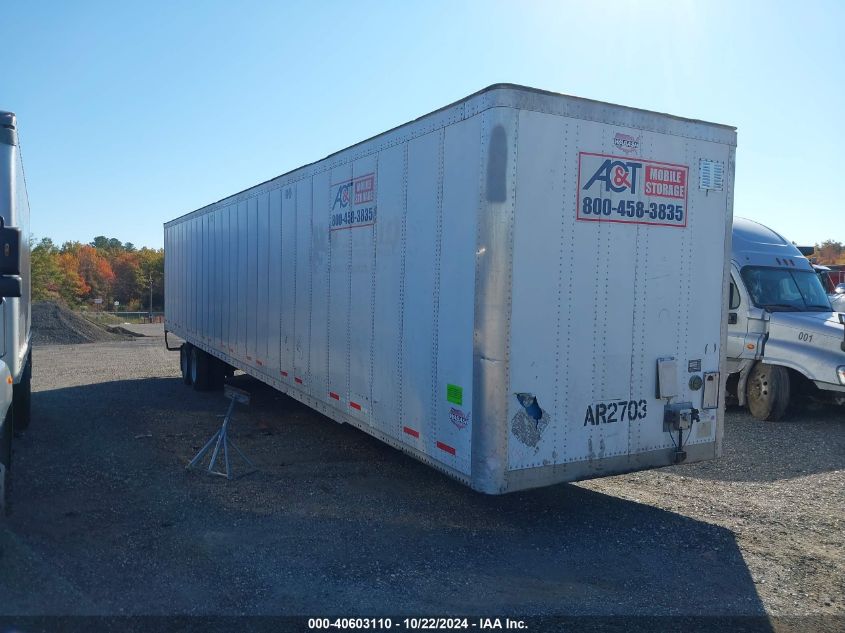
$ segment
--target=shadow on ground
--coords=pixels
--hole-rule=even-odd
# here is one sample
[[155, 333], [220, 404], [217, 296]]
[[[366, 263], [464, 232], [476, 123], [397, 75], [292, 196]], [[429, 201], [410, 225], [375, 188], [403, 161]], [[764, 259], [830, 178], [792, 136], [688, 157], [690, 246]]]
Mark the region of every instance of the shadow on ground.
[[227, 403], [219, 394], [195, 393], [175, 378], [124, 380], [34, 393], [34, 427], [16, 446], [14, 509], [0, 543], [0, 612], [28, 614], [57, 613], [132, 614], [493, 614], [764, 614], [764, 609], [731, 531], [646, 505], [567, 485], [495, 497], [482, 496], [355, 429], [339, 425], [246, 376], [234, 381], [254, 393], [251, 407], [238, 409], [232, 436], [260, 468], [258, 473], [232, 482], [185, 472], [184, 465], [218, 426]]
[[726, 424], [722, 459], [684, 467], [684, 475], [716, 481], [734, 481], [767, 482], [845, 469], [845, 407], [811, 405], [779, 422], [760, 422], [739, 408], [729, 408], [730, 418]]

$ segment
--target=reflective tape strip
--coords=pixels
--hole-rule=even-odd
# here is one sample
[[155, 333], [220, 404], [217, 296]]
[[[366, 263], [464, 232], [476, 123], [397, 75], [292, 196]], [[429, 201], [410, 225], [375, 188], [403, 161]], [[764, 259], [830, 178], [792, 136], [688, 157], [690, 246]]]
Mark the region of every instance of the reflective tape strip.
[[405, 426], [404, 428], [403, 426], [403, 432], [415, 438], [419, 438], [420, 435], [419, 432], [409, 427]]
[[359, 404], [355, 402], [350, 401], [350, 407], [360, 411], [362, 410], [362, 406]]
[[452, 455], [456, 455], [456, 449], [446, 444], [439, 441], [437, 441], [436, 444], [437, 448], [438, 448]]
[[295, 377], [295, 382], [298, 384], [303, 384], [303, 380], [299, 377]]
[[339, 396], [337, 393], [333, 392], [329, 392], [329, 395], [332, 399], [339, 400]]

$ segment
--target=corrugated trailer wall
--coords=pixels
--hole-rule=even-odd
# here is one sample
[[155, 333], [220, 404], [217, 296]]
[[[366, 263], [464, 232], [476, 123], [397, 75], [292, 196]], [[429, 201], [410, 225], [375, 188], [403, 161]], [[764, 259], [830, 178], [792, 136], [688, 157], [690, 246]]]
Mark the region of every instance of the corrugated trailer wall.
[[[724, 308], [732, 202], [734, 129], [513, 86], [494, 86], [458, 103], [166, 224], [166, 328], [207, 352], [260, 379], [338, 421], [350, 423], [479, 489], [491, 493], [673, 463], [675, 438], [664, 428], [664, 402], [655, 393], [657, 359], [676, 358], [681, 387], [673, 404], [695, 408], [703, 396], [687, 386], [691, 373], [712, 372], [724, 388]], [[671, 202], [635, 190], [633, 175], [665, 167], [691, 188], [701, 161], [724, 168], [725, 187], [693, 192], [680, 220], [643, 217], [645, 206]], [[711, 458], [720, 451], [722, 412], [702, 411], [689, 446], [690, 460]], [[604, 195], [586, 172], [600, 174], [602, 161], [617, 161], [619, 184], [608, 178]], [[537, 394], [543, 419], [528, 419], [516, 393]], [[614, 207], [582, 217], [581, 192]], [[623, 403], [635, 420], [605, 416]]]
[[480, 197], [484, 113], [467, 116], [463, 107], [445, 113], [428, 130], [424, 129], [314, 165], [174, 221], [166, 225], [167, 329], [236, 366], [338, 418], [352, 422], [468, 480], [471, 466], [471, 431], [449, 421], [452, 408], [472, 403], [473, 321], [475, 271], [476, 215]]
[[[689, 462], [718, 456], [716, 438], [722, 422], [722, 409], [703, 407], [701, 386], [692, 387], [689, 379], [722, 371], [724, 331], [722, 294], [728, 283], [726, 266], [732, 215], [729, 188], [701, 190], [697, 168], [701, 160], [731, 169], [734, 148], [698, 125], [678, 123], [671, 135], [647, 129], [636, 111], [607, 123], [524, 110], [515, 115], [509, 135], [519, 134], [513, 248], [513, 298], [510, 316], [509, 393], [532, 392], [544, 412], [541, 421], [531, 420], [515, 397], [509, 398], [508, 485], [523, 487], [554, 479], [569, 480], [666, 464], [678, 443], [677, 433], [666, 433], [663, 414], [670, 402], [657, 398], [656, 360], [671, 357], [677, 362], [677, 392], [671, 400], [697, 409], [698, 421], [682, 438]], [[599, 221], [578, 217], [584, 195], [616, 197]], [[671, 196], [647, 196], [644, 184], [656, 173], [678, 178]], [[582, 186], [609, 161], [618, 168], [618, 184]], [[616, 145], [620, 136], [637, 141], [626, 154]], [[673, 219], [659, 218], [660, 205], [673, 210]], [[619, 201], [629, 201], [633, 209], [620, 214]], [[656, 218], [646, 213], [653, 204]], [[639, 218], [634, 201], [642, 204]]]

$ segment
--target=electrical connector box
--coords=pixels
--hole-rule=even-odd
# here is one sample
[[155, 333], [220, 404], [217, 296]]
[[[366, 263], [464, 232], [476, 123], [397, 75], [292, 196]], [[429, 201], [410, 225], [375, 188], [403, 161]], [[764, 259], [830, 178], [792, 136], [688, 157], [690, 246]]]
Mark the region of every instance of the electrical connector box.
[[664, 409], [664, 431], [668, 431], [689, 430], [694, 422], [699, 419], [699, 414], [698, 410], [694, 408], [690, 402], [671, 404]]

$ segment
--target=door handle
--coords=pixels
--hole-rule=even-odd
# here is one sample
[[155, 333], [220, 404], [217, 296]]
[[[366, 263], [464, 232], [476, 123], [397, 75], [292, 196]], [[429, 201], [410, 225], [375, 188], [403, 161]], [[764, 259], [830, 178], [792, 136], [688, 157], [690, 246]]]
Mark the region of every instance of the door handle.
[[737, 324], [737, 313], [732, 312], [728, 314], [730, 315], [728, 320], [729, 324], [734, 325], [732, 324]]

